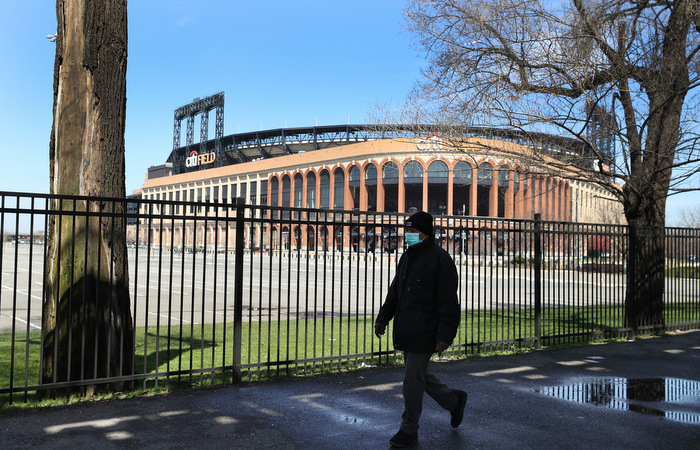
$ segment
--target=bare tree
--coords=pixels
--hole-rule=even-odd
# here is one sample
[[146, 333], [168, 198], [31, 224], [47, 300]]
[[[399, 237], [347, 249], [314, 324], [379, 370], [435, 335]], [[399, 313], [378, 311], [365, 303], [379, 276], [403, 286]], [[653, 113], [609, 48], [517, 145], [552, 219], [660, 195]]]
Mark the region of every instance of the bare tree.
[[[63, 200], [53, 205], [71, 214], [60, 218], [52, 217], [48, 231], [47, 267], [44, 297], [44, 323], [42, 328], [44, 345], [42, 375], [45, 382], [62, 382], [124, 375], [132, 372], [133, 337], [128, 288], [124, 214], [125, 203], [117, 203], [109, 212], [113, 217], [85, 214], [99, 212], [102, 202], [87, 202], [80, 200]], [[125, 126], [127, 47], [127, 0], [57, 0], [57, 32], [54, 77], [54, 119], [50, 143], [50, 173], [52, 194], [125, 198], [124, 130]], [[82, 387], [71, 387], [70, 391], [82, 391]]]
[[700, 228], [700, 206], [696, 206], [694, 207], [682, 210], [680, 215], [679, 226], [687, 228]]
[[698, 187], [687, 184], [700, 170], [698, 138], [698, 51], [700, 47], [700, 5], [697, 0], [680, 0], [668, 2], [629, 2], [618, 0], [572, 0], [557, 2], [534, 0], [416, 0], [406, 11], [407, 23], [429, 58], [425, 81], [417, 87], [411, 99], [415, 116], [448, 127], [472, 128], [485, 127], [522, 131], [522, 138], [535, 137], [541, 142], [541, 133], [561, 136], [561, 141], [546, 149], [536, 149], [529, 155], [513, 155], [535, 163], [544, 162], [564, 176], [601, 185], [622, 203], [630, 229], [630, 267], [627, 289], [627, 320], [632, 330], [651, 324], [663, 324], [665, 204], [668, 195]]

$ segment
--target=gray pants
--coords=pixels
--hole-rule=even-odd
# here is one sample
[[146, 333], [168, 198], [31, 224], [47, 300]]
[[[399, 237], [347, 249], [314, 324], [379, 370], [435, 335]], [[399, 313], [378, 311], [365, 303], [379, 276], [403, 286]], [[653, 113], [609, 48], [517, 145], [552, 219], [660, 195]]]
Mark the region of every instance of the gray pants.
[[436, 401], [445, 410], [451, 411], [457, 406], [458, 400], [453, 389], [444, 384], [435, 376], [428, 372], [428, 364], [432, 355], [431, 353], [424, 353], [404, 352], [405, 374], [403, 385], [403, 393], [405, 408], [400, 429], [404, 432], [410, 434], [416, 433], [419, 427], [418, 423], [422, 412], [423, 396], [425, 392]]

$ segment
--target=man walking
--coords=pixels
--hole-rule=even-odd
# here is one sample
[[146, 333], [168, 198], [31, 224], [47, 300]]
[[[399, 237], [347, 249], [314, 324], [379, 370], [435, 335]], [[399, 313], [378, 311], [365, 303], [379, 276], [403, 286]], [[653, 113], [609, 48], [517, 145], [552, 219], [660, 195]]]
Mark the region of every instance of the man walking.
[[394, 348], [404, 352], [405, 374], [403, 385], [404, 409], [400, 429], [390, 440], [391, 445], [397, 447], [407, 447], [417, 442], [420, 417], [424, 392], [434, 399], [440, 406], [451, 413], [451, 426], [457, 428], [462, 422], [467, 395], [464, 391], [451, 389], [428, 371], [428, 364], [435, 351], [440, 355], [452, 344], [460, 323], [460, 308], [457, 297], [458, 277], [456, 268], [451, 256], [435, 242], [433, 231], [433, 216], [423, 211], [411, 215], [405, 223], [405, 239], [408, 247], [399, 260], [397, 271], [375, 322], [375, 334], [379, 337], [384, 334], [389, 320], [394, 319], [393, 336]]

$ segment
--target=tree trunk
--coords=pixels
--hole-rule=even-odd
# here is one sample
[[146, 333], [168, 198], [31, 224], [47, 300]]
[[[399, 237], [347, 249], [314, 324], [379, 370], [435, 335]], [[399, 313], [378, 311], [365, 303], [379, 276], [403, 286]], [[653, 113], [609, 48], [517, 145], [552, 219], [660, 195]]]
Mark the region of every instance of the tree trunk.
[[[44, 341], [42, 382], [73, 381], [130, 374], [133, 370], [133, 328], [129, 300], [125, 234], [125, 202], [70, 200], [55, 200], [53, 206], [65, 213], [50, 217], [44, 300], [44, 321], [42, 330]], [[54, 116], [50, 146], [50, 162], [51, 190], [53, 194], [125, 198], [124, 136], [126, 99], [127, 33], [126, 0], [57, 0], [58, 33], [54, 74]], [[85, 392], [81, 386], [67, 388], [69, 392]], [[99, 389], [118, 389], [124, 386], [113, 384]], [[90, 214], [103, 211], [111, 216]], [[95, 386], [86, 389], [91, 393]]]
[[665, 253], [664, 225], [653, 225], [645, 224], [641, 227], [638, 221], [629, 221], [629, 253], [625, 313], [626, 324], [631, 330], [631, 338], [635, 336], [640, 329], [653, 330], [663, 330], [665, 325], [664, 312], [664, 303], [665, 271], [664, 267]]
[[653, 181], [648, 182], [643, 186], [650, 191], [646, 193], [633, 189], [628, 185], [623, 188], [627, 190], [625, 209], [629, 226], [629, 251], [625, 313], [625, 326], [631, 329], [630, 337], [634, 338], [638, 330], [663, 330], [665, 326], [664, 311], [665, 269], [665, 196], [650, 202], [653, 192], [667, 192], [661, 189], [667, 189], [671, 174], [657, 171]]

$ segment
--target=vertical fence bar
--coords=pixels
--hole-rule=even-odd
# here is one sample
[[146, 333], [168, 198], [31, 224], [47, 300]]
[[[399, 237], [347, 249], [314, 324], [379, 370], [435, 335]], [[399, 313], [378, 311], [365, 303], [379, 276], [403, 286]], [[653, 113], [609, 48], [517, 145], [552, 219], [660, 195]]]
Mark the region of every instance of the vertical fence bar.
[[534, 286], [535, 330], [536, 348], [540, 350], [542, 342], [542, 328], [541, 317], [542, 313], [541, 298], [542, 294], [541, 289], [542, 253], [541, 242], [541, 214], [537, 213], [534, 218], [535, 219], [534, 226]]
[[638, 229], [635, 221], [629, 222], [628, 241], [628, 287], [626, 291], [625, 306], [625, 327], [629, 327], [628, 336], [628, 340], [634, 340], [636, 328], [636, 300], [634, 297], [635, 290], [633, 287], [636, 282], [636, 245], [638, 237]]
[[243, 278], [244, 248], [244, 232], [245, 222], [244, 218], [245, 208], [245, 199], [241, 197], [236, 200], [236, 210], [235, 261], [234, 302], [233, 357], [233, 383], [241, 383], [242, 334]]
[[[16, 196], [16, 205], [17, 211], [15, 214], [15, 228], [17, 235], [15, 239], [14, 254], [14, 267], [15, 267], [12, 284], [13, 288], [11, 315], [12, 320], [11, 325], [10, 365], [10, 387], [14, 388], [15, 356], [16, 328], [17, 301], [18, 265], [19, 240], [20, 214], [19, 215], [20, 203], [20, 196]], [[10, 395], [10, 402], [12, 402], [12, 392]]]

